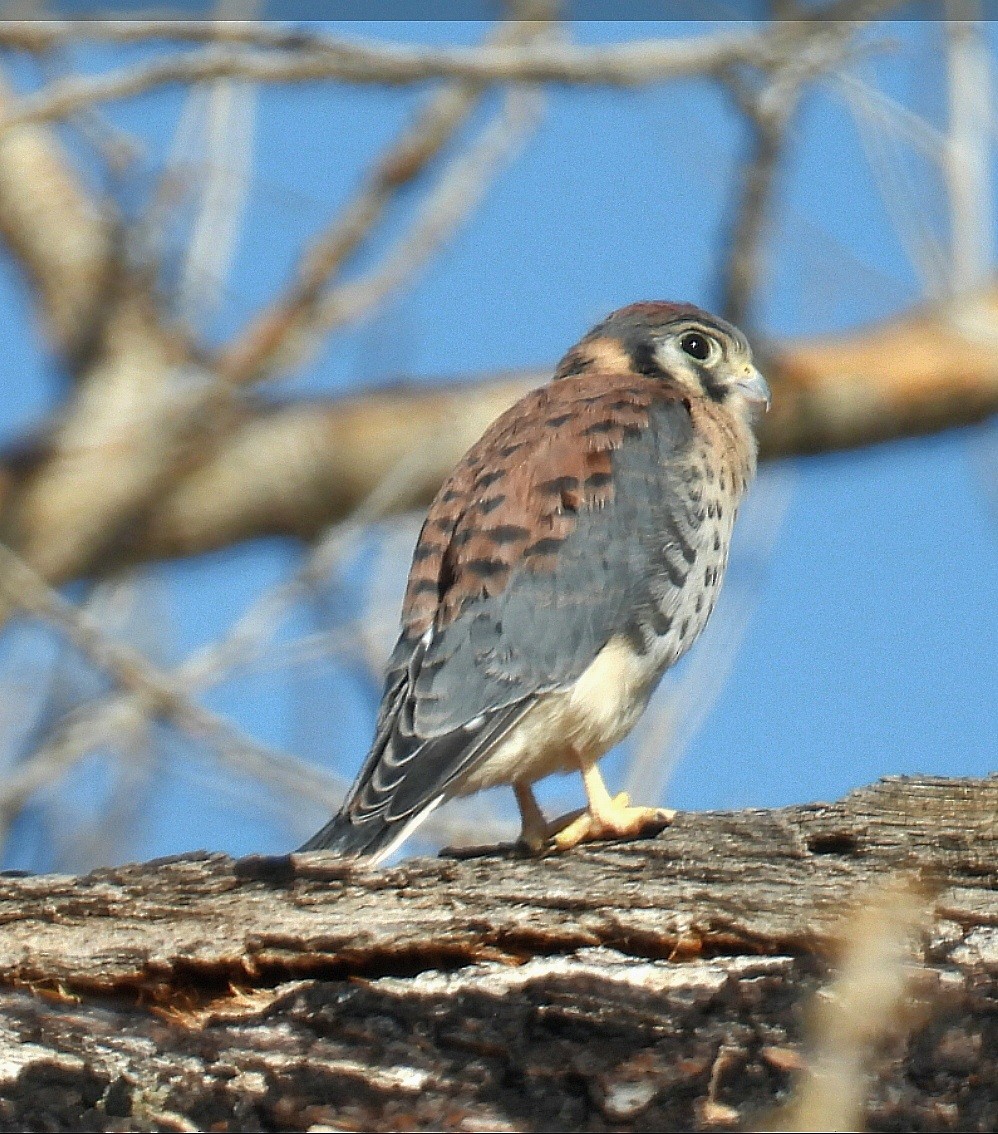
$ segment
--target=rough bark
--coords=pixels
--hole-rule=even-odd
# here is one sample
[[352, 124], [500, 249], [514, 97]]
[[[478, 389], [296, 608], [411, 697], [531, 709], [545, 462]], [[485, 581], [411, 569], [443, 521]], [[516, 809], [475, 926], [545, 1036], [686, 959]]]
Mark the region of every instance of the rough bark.
[[905, 1027], [874, 1021], [865, 1121], [874, 1130], [992, 1130], [998, 1123], [998, 824], [998, 777], [982, 781], [895, 778], [855, 793], [838, 804], [731, 813], [683, 814], [656, 839], [588, 848], [562, 856], [527, 861], [507, 852], [414, 861], [377, 873], [311, 855], [237, 861], [207, 853], [71, 877], [8, 878], [0, 881], [0, 1128], [12, 1130], [392, 1130], [694, 1130], [753, 1126], [787, 1100], [806, 1055], [808, 1004], [834, 967], [847, 909], [871, 900], [889, 876], [916, 878], [927, 912], [913, 996], [920, 1006]]

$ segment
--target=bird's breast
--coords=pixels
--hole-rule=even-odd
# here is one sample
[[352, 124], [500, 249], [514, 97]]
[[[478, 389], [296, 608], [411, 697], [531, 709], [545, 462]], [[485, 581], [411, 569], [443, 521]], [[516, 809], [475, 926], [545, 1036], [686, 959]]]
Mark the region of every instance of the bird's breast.
[[735, 470], [710, 464], [705, 452], [694, 465], [687, 498], [682, 506], [672, 510], [660, 536], [660, 576], [653, 590], [657, 603], [640, 629], [661, 673], [681, 658], [703, 630], [715, 607], [727, 566], [732, 531], [744, 485]]

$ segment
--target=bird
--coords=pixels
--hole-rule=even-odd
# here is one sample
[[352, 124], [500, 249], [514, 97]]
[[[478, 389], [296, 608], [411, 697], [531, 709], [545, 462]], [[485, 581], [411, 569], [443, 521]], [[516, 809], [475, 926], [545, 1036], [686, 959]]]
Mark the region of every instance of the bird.
[[[756, 420], [771, 394], [741, 330], [687, 302], [645, 301], [627, 305], [604, 318], [564, 355], [548, 383], [528, 393], [493, 422], [448, 475], [430, 506], [417, 541], [402, 608], [400, 635], [389, 661], [372, 746], [338, 813], [300, 848], [382, 863], [442, 802], [499, 785], [512, 785], [522, 821], [519, 844], [527, 853], [548, 854], [596, 840], [633, 838], [663, 829], [674, 812], [632, 805], [624, 792], [612, 797], [597, 766], [600, 759], [632, 730], [664, 673], [685, 654], [708, 622], [725, 572], [735, 514], [756, 470]], [[552, 822], [545, 820], [532, 785], [555, 772], [580, 772], [587, 799], [585, 810]]]

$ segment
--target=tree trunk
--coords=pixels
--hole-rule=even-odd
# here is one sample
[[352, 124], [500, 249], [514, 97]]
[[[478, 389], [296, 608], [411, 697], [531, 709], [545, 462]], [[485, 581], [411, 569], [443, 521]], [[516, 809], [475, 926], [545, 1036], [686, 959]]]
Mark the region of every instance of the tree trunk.
[[[849, 1041], [820, 1034], [829, 1009], [852, 1013], [863, 1051], [855, 1070], [865, 1124], [873, 1130], [994, 1130], [998, 1125], [998, 777], [985, 780], [891, 779], [852, 794], [843, 801], [770, 811], [682, 814], [656, 839], [595, 846], [534, 861], [497, 849], [370, 870], [314, 854], [271, 859], [197, 854], [74, 877], [0, 878], [0, 1127], [5, 1130], [666, 1130], [796, 1128], [789, 1102], [823, 1058], [842, 1068]], [[892, 974], [878, 976], [851, 1009], [844, 976], [828, 986], [838, 960], [876, 947], [878, 934], [912, 893], [921, 905], [920, 937], [905, 961], [896, 1012], [873, 1007]], [[855, 909], [883, 910], [858, 932]]]

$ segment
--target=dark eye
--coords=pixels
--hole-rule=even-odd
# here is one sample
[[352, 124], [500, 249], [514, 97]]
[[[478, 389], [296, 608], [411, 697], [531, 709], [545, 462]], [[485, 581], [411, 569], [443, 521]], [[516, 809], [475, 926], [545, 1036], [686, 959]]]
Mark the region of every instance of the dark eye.
[[691, 332], [683, 336], [680, 343], [681, 349], [690, 356], [700, 361], [706, 360], [711, 352], [711, 340], [706, 336], [699, 333]]

